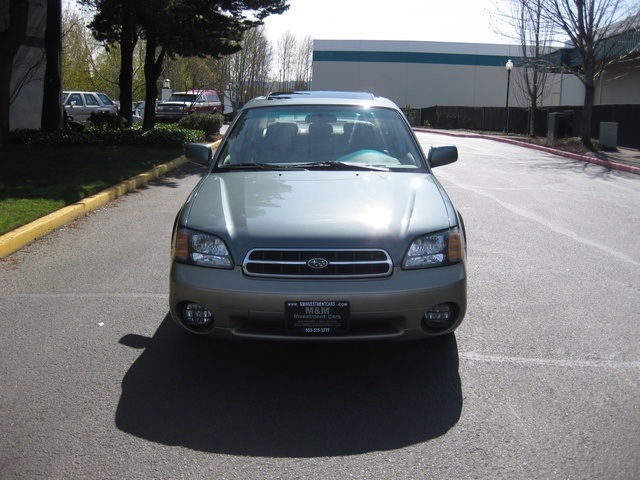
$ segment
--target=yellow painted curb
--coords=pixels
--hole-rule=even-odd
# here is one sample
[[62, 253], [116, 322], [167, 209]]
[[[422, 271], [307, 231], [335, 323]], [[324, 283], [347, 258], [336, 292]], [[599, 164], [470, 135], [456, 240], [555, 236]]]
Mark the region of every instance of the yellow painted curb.
[[[181, 157], [156, 167], [149, 171], [136, 176], [108, 189], [59, 210], [5, 234], [0, 237], [0, 259], [4, 258], [27, 245], [59, 228], [82, 215], [90, 212], [105, 205], [111, 201], [130, 192], [180, 166], [189, 161], [182, 155]], [[216, 148], [220, 142], [211, 143], [211, 148]]]

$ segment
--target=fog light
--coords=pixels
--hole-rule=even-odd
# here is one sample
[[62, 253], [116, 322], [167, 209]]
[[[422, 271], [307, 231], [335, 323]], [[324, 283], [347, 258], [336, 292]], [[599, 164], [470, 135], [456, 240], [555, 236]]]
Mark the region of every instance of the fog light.
[[423, 322], [429, 327], [441, 328], [450, 326], [454, 319], [455, 314], [455, 310], [453, 305], [449, 303], [445, 304], [440, 304], [435, 306], [426, 312], [423, 318]]
[[185, 324], [191, 326], [200, 327], [204, 327], [210, 324], [213, 319], [211, 311], [210, 311], [201, 305], [194, 303], [187, 303], [183, 309], [183, 317]]

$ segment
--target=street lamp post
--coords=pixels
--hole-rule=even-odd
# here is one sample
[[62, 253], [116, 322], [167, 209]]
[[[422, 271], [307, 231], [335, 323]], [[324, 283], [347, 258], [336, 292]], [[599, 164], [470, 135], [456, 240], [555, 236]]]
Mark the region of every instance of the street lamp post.
[[513, 68], [513, 63], [511, 59], [509, 59], [505, 66], [507, 73], [507, 83], [506, 106], [506, 114], [504, 132], [507, 133], [509, 129], [509, 98], [510, 78], [511, 72]]

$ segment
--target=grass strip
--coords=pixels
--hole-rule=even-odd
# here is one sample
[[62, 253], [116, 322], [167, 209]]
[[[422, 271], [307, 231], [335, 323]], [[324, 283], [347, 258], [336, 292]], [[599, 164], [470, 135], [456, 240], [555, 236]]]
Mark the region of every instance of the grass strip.
[[159, 148], [124, 146], [87, 146], [57, 147], [46, 149], [18, 146], [7, 146], [0, 148], [0, 235], [4, 234], [59, 209], [72, 204], [137, 175], [181, 156], [181, 148]]

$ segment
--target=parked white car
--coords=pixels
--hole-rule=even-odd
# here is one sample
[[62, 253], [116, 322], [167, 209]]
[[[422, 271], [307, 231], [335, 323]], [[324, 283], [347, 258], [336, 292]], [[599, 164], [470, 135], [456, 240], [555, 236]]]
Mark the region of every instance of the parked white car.
[[106, 112], [118, 114], [118, 109], [116, 105], [105, 93], [99, 92], [64, 91], [62, 96], [63, 104], [69, 115], [71, 115], [76, 122], [87, 123], [91, 114], [95, 112]]

